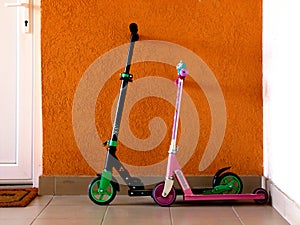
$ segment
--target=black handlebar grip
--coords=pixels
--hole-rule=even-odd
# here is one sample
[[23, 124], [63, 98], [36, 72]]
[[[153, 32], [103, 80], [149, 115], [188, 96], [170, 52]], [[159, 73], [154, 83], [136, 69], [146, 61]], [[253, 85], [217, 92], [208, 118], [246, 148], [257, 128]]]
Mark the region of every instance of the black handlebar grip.
[[131, 23], [129, 26], [130, 32], [133, 34], [137, 34], [138, 30], [138, 27], [136, 23]]
[[138, 27], [136, 23], [131, 23], [129, 26], [129, 27], [131, 34], [131, 42], [133, 42], [138, 41], [139, 37], [138, 33], [137, 35], [138, 29]]

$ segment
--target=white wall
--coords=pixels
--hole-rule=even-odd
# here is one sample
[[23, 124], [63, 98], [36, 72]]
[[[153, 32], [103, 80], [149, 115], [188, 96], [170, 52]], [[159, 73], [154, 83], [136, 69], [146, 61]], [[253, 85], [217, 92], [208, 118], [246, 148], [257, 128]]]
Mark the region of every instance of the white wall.
[[292, 202], [298, 207], [300, 204], [300, 192], [299, 190], [300, 178], [299, 174], [300, 170], [300, 75], [300, 0], [287, 0], [283, 1], [277, 0], [263, 0], [263, 66], [264, 88], [264, 174], [276, 187], [280, 191]]

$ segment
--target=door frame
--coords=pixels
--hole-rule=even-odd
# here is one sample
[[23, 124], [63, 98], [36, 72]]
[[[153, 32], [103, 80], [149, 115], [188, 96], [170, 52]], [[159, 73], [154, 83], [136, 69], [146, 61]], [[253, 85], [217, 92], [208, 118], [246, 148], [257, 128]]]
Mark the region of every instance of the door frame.
[[32, 0], [33, 8], [33, 32], [33, 76], [34, 76], [33, 81], [33, 125], [32, 123], [33, 131], [33, 142], [32, 140], [33, 148], [33, 186], [38, 188], [39, 184], [39, 178], [42, 174], [42, 167], [43, 169], [42, 160], [42, 148], [43, 144], [42, 139], [43, 134], [42, 125], [42, 90], [41, 67], [41, 34], [40, 36], [41, 28], [41, 0]]
[[32, 185], [35, 187], [39, 187], [39, 178], [42, 174], [42, 119], [41, 82], [41, 65], [40, 36], [40, 22], [41, 24], [40, 8], [41, 0], [28, 0], [31, 8], [31, 20], [32, 26], [30, 30], [32, 37], [31, 41], [32, 45], [32, 61], [32, 67], [31, 71], [32, 77], [31, 87], [32, 93], [31, 95], [32, 97], [30, 109], [31, 117], [29, 124], [23, 124], [29, 126], [32, 131], [30, 136], [31, 154], [31, 163], [30, 167], [31, 174], [30, 179], [15, 179], [15, 178], [3, 180], [0, 184], [7, 185], [14, 185], [18, 184], [23, 185]]

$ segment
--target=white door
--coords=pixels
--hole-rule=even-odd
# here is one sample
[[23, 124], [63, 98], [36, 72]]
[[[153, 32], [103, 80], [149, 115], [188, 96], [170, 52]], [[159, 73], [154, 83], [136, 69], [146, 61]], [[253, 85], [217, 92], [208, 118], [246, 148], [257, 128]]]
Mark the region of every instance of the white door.
[[29, 14], [29, 7], [16, 7], [7, 7], [4, 3], [15, 4], [18, 0], [1, 0], [0, 3], [0, 97], [0, 184], [27, 184], [32, 183], [33, 165], [32, 159], [33, 155], [32, 149], [33, 111], [33, 48], [31, 25], [28, 16], [31, 16], [31, 11]]

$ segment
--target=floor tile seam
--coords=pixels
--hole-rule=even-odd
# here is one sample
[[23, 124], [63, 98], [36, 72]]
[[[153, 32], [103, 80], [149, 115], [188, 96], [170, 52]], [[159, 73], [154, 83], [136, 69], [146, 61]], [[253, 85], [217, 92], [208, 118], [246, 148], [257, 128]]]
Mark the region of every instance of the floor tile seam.
[[38, 214], [33, 220], [30, 225], [33, 225], [34, 223], [38, 218], [45, 210], [50, 204], [53, 200], [54, 199], [54, 195], [53, 194], [51, 198], [48, 202], [42, 209]]
[[100, 225], [104, 225], [105, 217], [107, 216], [108, 212], [108, 208], [112, 206], [106, 206], [106, 208], [101, 220]]
[[169, 212], [171, 225], [174, 225], [174, 220], [173, 219], [171, 207], [169, 207]]
[[238, 218], [239, 222], [243, 225], [244, 225], [244, 223], [241, 218], [240, 216], [234, 207], [232, 205], [231, 209], [232, 207], [232, 210], [237, 218]]

